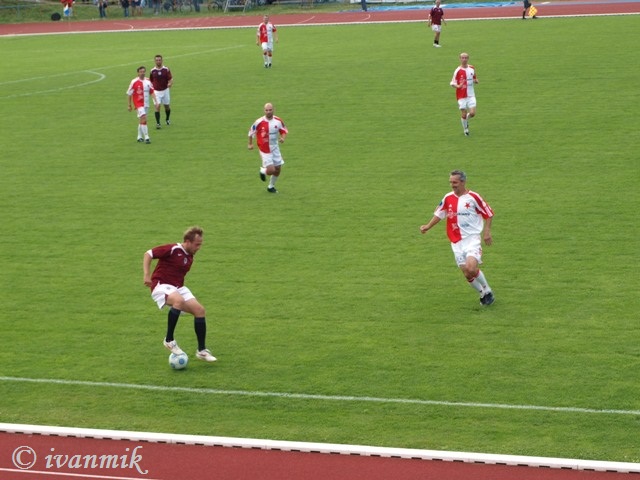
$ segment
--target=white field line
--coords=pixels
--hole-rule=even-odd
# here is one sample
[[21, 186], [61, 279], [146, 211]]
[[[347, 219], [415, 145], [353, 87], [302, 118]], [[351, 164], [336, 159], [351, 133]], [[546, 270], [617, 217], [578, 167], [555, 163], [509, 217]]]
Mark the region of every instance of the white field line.
[[[86, 473], [79, 474], [64, 472], [53, 472], [49, 471], [27, 470], [4, 468], [0, 468], [0, 472], [4, 471], [9, 473], [35, 475], [43, 475], [47, 477], [54, 476], [58, 476], [64, 478], [79, 478], [85, 480], [89, 479], [104, 480], [140, 480], [140, 477], [128, 477], [114, 476], [94, 475]], [[145, 479], [146, 480], [155, 480], [153, 479]]]
[[100, 382], [73, 380], [32, 378], [0, 376], [0, 382], [32, 383], [54, 385], [64, 385], [86, 387], [94, 387], [179, 393], [189, 393], [207, 395], [217, 395], [255, 397], [268, 397], [282, 399], [330, 401], [337, 402], [370, 403], [377, 403], [450, 407], [494, 409], [501, 410], [544, 411], [561, 413], [602, 414], [640, 416], [640, 410], [606, 409], [575, 407], [563, 407], [473, 402], [462, 402], [438, 400], [391, 398], [364, 396], [309, 394], [299, 393], [255, 391], [163, 386], [153, 385], [120, 383], [114, 382]]
[[[0, 95], [0, 98], [5, 99], [32, 96], [49, 93], [55, 93], [61, 91], [93, 84], [105, 80], [108, 76], [98, 71], [131, 66], [138, 66], [145, 63], [144, 61], [136, 61], [122, 64], [94, 68], [90, 70], [86, 70], [47, 75], [15, 80], [0, 82], [0, 87], [2, 86], [46, 79], [53, 79], [68, 76], [72, 76], [86, 74], [91, 74], [99, 77], [93, 80], [45, 90], [34, 91], [18, 94]], [[234, 46], [224, 47], [195, 52], [191, 52], [172, 56], [169, 58], [180, 58], [219, 52], [243, 47], [246, 45], [236, 45]]]
[[[97, 83], [105, 79], [107, 75], [87, 70], [82, 72], [75, 72], [78, 73], [86, 73], [96, 75], [98, 78], [90, 81], [68, 85], [69, 86], [60, 87], [44, 90], [30, 92], [19, 94], [14, 94], [0, 97], [1, 98], [15, 98], [28, 96], [32, 96], [42, 94], [59, 92], [64, 90], [73, 89]], [[61, 76], [60, 74], [55, 76]], [[45, 76], [40, 78], [46, 78]]]

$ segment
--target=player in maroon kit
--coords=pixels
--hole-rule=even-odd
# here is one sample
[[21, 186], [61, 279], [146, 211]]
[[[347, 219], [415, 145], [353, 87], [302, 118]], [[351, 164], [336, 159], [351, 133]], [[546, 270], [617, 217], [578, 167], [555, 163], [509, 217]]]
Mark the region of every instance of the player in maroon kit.
[[435, 5], [430, 11], [428, 18], [428, 24], [435, 33], [434, 38], [433, 46], [439, 48], [440, 46], [439, 42], [442, 24], [446, 25], [446, 21], [444, 21], [444, 12], [440, 5], [440, 0], [436, 0]]
[[433, 217], [427, 224], [420, 227], [421, 234], [425, 233], [442, 220], [446, 218], [447, 232], [457, 265], [465, 276], [470, 286], [479, 291], [481, 305], [491, 305], [494, 301], [494, 295], [480, 267], [482, 263], [482, 241], [488, 246], [492, 245], [491, 225], [494, 214], [492, 209], [479, 194], [466, 188], [466, 174], [460, 170], [455, 170], [450, 173], [449, 181], [452, 191], [443, 198], [436, 209]]
[[166, 125], [170, 125], [170, 115], [171, 111], [170, 102], [170, 89], [173, 83], [173, 79], [172, 74], [169, 68], [163, 65], [163, 59], [162, 55], [156, 55], [154, 59], [155, 66], [150, 73], [150, 80], [156, 93], [157, 102], [155, 105], [155, 110], [156, 128], [161, 129], [160, 116], [160, 111], [161, 105], [164, 105], [164, 109], [166, 118]]
[[[216, 359], [206, 347], [206, 329], [205, 310], [192, 293], [184, 284], [184, 280], [192, 265], [195, 253], [201, 248], [203, 241], [203, 230], [195, 226], [188, 229], [184, 234], [182, 243], [167, 244], [150, 249], [143, 255], [143, 280], [145, 285], [151, 288], [151, 296], [160, 309], [166, 305], [170, 307], [168, 315], [167, 332], [163, 345], [174, 354], [183, 353], [174, 338], [174, 332], [181, 312], [185, 312], [194, 316], [194, 327], [198, 344], [196, 358], [209, 362], [215, 362]], [[150, 269], [153, 259], [159, 260], [152, 274]]]

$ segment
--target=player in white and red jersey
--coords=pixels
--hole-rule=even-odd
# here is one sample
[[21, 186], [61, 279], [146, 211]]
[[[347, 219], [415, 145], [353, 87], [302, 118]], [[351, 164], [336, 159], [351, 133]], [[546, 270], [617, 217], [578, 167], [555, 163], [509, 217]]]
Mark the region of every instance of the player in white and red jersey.
[[[171, 306], [168, 314], [167, 333], [164, 340], [165, 347], [175, 354], [183, 353], [174, 338], [174, 334], [181, 312], [186, 312], [194, 316], [194, 327], [198, 344], [196, 355], [199, 359], [210, 362], [217, 360], [206, 347], [206, 327], [205, 310], [192, 293], [184, 284], [184, 280], [192, 265], [195, 253], [201, 248], [203, 241], [203, 229], [193, 226], [184, 233], [183, 242], [158, 246], [145, 252], [143, 259], [143, 283], [150, 288], [152, 298], [161, 309], [166, 305]], [[153, 259], [157, 260], [157, 264], [152, 274], [150, 268]]]
[[434, 215], [429, 223], [420, 227], [421, 233], [425, 233], [442, 220], [446, 218], [447, 222], [447, 234], [450, 240], [456, 263], [463, 273], [471, 286], [479, 292], [481, 305], [491, 305], [494, 301], [494, 295], [479, 267], [482, 262], [482, 239], [487, 246], [492, 246], [491, 225], [494, 214], [491, 208], [478, 193], [466, 189], [466, 174], [460, 170], [455, 170], [450, 173], [449, 181], [453, 191], [446, 195], [435, 210]]
[[274, 115], [274, 107], [270, 102], [264, 105], [264, 111], [265, 115], [257, 119], [251, 126], [248, 133], [248, 149], [253, 150], [253, 139], [255, 138], [261, 156], [262, 164], [260, 171], [260, 177], [262, 181], [266, 181], [267, 174], [271, 177], [267, 189], [271, 193], [276, 193], [275, 184], [281, 172], [281, 167], [284, 163], [280, 150], [279, 144], [284, 142], [287, 135], [288, 131], [282, 119]]
[[263, 59], [265, 68], [269, 68], [272, 66], [273, 46], [273, 41], [278, 42], [278, 36], [276, 27], [269, 21], [269, 15], [264, 15], [262, 23], [258, 26], [256, 34], [256, 45], [260, 45], [263, 53]]
[[450, 85], [456, 89], [456, 96], [461, 114], [461, 118], [464, 134], [469, 136], [469, 120], [476, 115], [476, 100], [474, 86], [478, 81], [476, 74], [475, 67], [469, 64], [469, 54], [464, 52], [460, 54], [461, 64], [454, 72]]
[[154, 89], [148, 78], [145, 78], [146, 70], [145, 66], [140, 66], [137, 71], [138, 76], [131, 81], [127, 91], [128, 101], [128, 110], [131, 111], [135, 107], [139, 121], [137, 141], [140, 142], [150, 143], [147, 122], [147, 113], [149, 106], [149, 98], [151, 95], [155, 107], [157, 102]]
[[162, 104], [164, 108], [166, 120], [166, 126], [170, 125], [170, 116], [171, 112], [170, 101], [170, 89], [173, 84], [173, 77], [170, 69], [163, 64], [163, 59], [162, 55], [156, 55], [154, 59], [155, 65], [152, 69], [149, 77], [155, 91], [157, 102], [155, 106], [156, 129], [161, 129], [160, 118], [160, 110]]

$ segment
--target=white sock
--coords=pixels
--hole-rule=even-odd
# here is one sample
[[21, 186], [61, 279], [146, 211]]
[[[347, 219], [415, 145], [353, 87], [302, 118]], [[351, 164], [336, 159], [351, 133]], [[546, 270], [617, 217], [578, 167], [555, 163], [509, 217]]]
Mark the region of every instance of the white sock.
[[463, 128], [466, 130], [468, 127], [468, 122], [467, 118], [462, 118], [461, 120]]
[[266, 169], [265, 167], [261, 167], [260, 169], [260, 173], [266, 175]]
[[142, 138], [143, 136], [142, 129], [142, 125], [139, 124], [138, 127], [138, 138]]
[[468, 283], [483, 296], [487, 293], [491, 291], [491, 289], [487, 282], [485, 277], [481, 270], [478, 274], [472, 281]]
[[145, 123], [144, 125], [141, 125], [142, 134], [143, 134], [145, 139], [147, 139], [149, 138], [148, 131], [148, 127]]
[[480, 284], [485, 292], [487, 292], [491, 291], [491, 289], [482, 271], [479, 271], [479, 273], [476, 279]]
[[468, 281], [469, 285], [473, 288], [477, 290], [482, 296], [483, 293], [483, 288], [481, 284], [478, 280], [478, 276], [471, 281]]
[[273, 175], [270, 177], [269, 186], [270, 187], [275, 187], [275, 184], [278, 178], [278, 176]]

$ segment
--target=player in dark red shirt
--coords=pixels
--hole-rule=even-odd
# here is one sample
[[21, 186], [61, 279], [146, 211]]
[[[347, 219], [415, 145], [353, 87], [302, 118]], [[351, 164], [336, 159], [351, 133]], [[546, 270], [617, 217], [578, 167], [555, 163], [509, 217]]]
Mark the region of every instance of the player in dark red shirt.
[[[197, 336], [198, 346], [196, 357], [204, 361], [213, 362], [217, 360], [206, 347], [206, 329], [205, 310], [192, 293], [184, 284], [184, 280], [192, 265], [195, 253], [201, 248], [203, 241], [203, 229], [194, 226], [188, 229], [184, 234], [182, 243], [169, 244], [158, 246], [145, 252], [143, 259], [144, 284], [151, 288], [151, 296], [160, 309], [167, 305], [171, 307], [168, 314], [167, 334], [164, 340], [165, 347], [175, 354], [183, 353], [174, 338], [174, 332], [181, 312], [186, 312], [194, 316], [194, 328]], [[151, 274], [151, 264], [153, 259], [157, 259], [157, 265]]]
[[446, 21], [444, 21], [444, 12], [440, 5], [440, 0], [436, 0], [435, 5], [430, 11], [428, 18], [428, 24], [435, 33], [434, 38], [433, 47], [440, 47], [439, 41], [440, 37], [442, 22], [446, 25]]
[[156, 93], [156, 97], [159, 101], [155, 106], [156, 129], [161, 129], [160, 118], [160, 106], [164, 105], [166, 120], [166, 126], [170, 125], [170, 116], [171, 112], [170, 99], [170, 89], [173, 84], [173, 79], [171, 71], [169, 68], [163, 65], [163, 59], [162, 55], [156, 55], [154, 59], [155, 66], [150, 73], [150, 80]]

